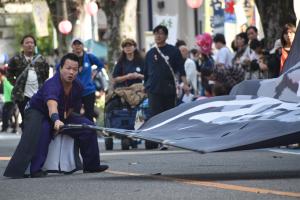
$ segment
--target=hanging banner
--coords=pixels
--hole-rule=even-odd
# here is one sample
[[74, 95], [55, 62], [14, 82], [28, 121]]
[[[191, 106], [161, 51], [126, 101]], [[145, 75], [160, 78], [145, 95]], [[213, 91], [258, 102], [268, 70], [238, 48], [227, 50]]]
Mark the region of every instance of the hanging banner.
[[[295, 25], [297, 25], [300, 19], [300, 10], [299, 10], [300, 5], [300, 1], [298, 0], [294, 0], [293, 2], [294, 6], [294, 10], [297, 20], [297, 24]], [[298, 9], [296, 9], [297, 7]]]
[[154, 18], [154, 27], [161, 24], [162, 25], [166, 26], [168, 29], [168, 36], [167, 43], [174, 45], [176, 43], [177, 39], [177, 31], [178, 17], [176, 16], [163, 16], [155, 15]]
[[243, 6], [243, 2], [241, 1], [240, 1], [234, 6], [234, 10], [235, 10], [237, 26], [239, 27], [243, 26], [243, 25], [248, 23], [248, 22], [245, 11]]
[[97, 19], [98, 29], [105, 30], [107, 29], [107, 17], [105, 13], [102, 8], [100, 8], [97, 13]]
[[154, 36], [152, 32], [150, 31], [145, 31], [144, 34], [145, 42], [145, 46], [144, 44], [145, 48], [145, 52], [148, 52], [151, 48], [155, 46]]
[[214, 34], [219, 33], [224, 33], [224, 7], [224, 1], [220, 0], [212, 0], [211, 3], [212, 8], [213, 8], [212, 25], [212, 29]]
[[235, 1], [233, 0], [225, 0], [225, 7], [224, 12], [225, 22], [228, 23], [236, 23], [235, 6], [234, 8], [235, 4]]
[[130, 38], [136, 41], [137, 37], [137, 29], [136, 31], [137, 23], [137, 18], [136, 14], [137, 6], [137, 1], [135, 0], [128, 0], [125, 7], [124, 16], [124, 20], [122, 20], [121, 25], [120, 31], [122, 40], [123, 39], [126, 38]]
[[49, 9], [47, 4], [46, 1], [33, 1], [32, 8], [33, 8], [32, 10], [34, 22], [35, 24], [37, 37], [45, 37], [49, 35], [48, 26]]
[[249, 26], [251, 25], [255, 25], [256, 21], [255, 12], [255, 4], [254, 0], [244, 0], [243, 4], [244, 6], [244, 10], [247, 20], [247, 22]]
[[204, 3], [204, 17], [205, 15], [204, 20], [204, 32], [208, 33], [212, 33], [212, 18], [213, 12], [211, 4], [211, 0], [205, 0]]

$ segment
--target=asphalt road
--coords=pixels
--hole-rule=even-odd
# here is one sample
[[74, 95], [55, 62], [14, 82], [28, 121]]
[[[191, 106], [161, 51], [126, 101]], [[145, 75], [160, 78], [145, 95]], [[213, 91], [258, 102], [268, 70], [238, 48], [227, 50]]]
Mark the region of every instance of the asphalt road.
[[[105, 200], [128, 199], [148, 200], [153, 199], [199, 199], [203, 200], [214, 199], [220, 199], [224, 200], [235, 199], [240, 200], [245, 199], [249, 200], [266, 199], [300, 199], [300, 150], [282, 149], [275, 149], [248, 151], [222, 153], [200, 154], [173, 148], [166, 151], [151, 150], [144, 150], [144, 146], [140, 144], [138, 150], [121, 151], [117, 140], [113, 151], [104, 151], [103, 140], [99, 139], [99, 143], [101, 150], [101, 162], [110, 165], [110, 170], [103, 173], [93, 174], [84, 174], [80, 171], [71, 175], [51, 174], [44, 178], [10, 179], [0, 176], [0, 200], [12, 200], [16, 199], [33, 200], [46, 200], [55, 199], [59, 200], [72, 199], [90, 200], [101, 199]], [[0, 174], [2, 174], [12, 153], [18, 141], [19, 136], [0, 133]]]

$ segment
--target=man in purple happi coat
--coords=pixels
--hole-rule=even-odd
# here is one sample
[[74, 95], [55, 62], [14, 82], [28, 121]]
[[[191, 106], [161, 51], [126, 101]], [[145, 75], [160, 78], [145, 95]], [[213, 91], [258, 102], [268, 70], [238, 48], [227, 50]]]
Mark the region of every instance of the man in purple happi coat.
[[15, 178], [20, 178], [24, 177], [26, 169], [30, 166], [30, 178], [47, 176], [47, 172], [42, 170], [44, 164], [47, 157], [49, 144], [54, 137], [58, 134], [67, 134], [77, 141], [83, 161], [83, 170], [85, 173], [94, 172], [101, 172], [107, 169], [108, 165], [100, 165], [99, 150], [97, 139], [97, 133], [93, 130], [65, 130], [59, 133], [59, 129], [65, 124], [86, 124], [93, 125], [93, 122], [78, 114], [81, 107], [81, 96], [83, 89], [82, 85], [76, 78], [79, 66], [79, 59], [75, 54], [69, 53], [64, 56], [61, 61], [60, 73], [56, 73], [53, 77], [44, 83], [44, 84], [32, 98], [27, 106], [25, 113], [24, 131], [19, 144], [5, 171], [4, 176]]

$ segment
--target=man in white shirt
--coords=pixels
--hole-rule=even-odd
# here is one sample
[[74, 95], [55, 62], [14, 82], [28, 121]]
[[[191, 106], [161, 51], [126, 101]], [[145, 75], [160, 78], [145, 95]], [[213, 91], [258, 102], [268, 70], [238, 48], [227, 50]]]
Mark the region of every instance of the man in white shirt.
[[250, 42], [255, 39], [258, 39], [258, 31], [256, 27], [254, 26], [249, 26], [246, 30], [247, 38], [248, 36], [249, 42]]
[[24, 114], [24, 110], [27, 103], [30, 99], [37, 91], [43, 84], [49, 76], [49, 65], [44, 57], [40, 55], [35, 53], [36, 41], [33, 35], [24, 35], [21, 41], [22, 52], [18, 53], [9, 60], [7, 74], [7, 78], [14, 87], [12, 91], [12, 98], [17, 104], [22, 117], [22, 121], [21, 128], [23, 129]]
[[184, 66], [186, 74], [186, 78], [188, 83], [192, 88], [194, 92], [194, 94], [196, 94], [198, 93], [197, 82], [197, 74], [196, 63], [192, 59], [188, 57], [189, 53], [188, 47], [184, 45], [183, 45], [179, 47], [180, 53], [181, 51], [182, 56], [185, 60]]
[[232, 53], [226, 45], [226, 41], [224, 36], [225, 35], [217, 33], [219, 34], [216, 34], [213, 40], [215, 45], [216, 49], [218, 49], [218, 51], [216, 54], [215, 59], [215, 63], [216, 67], [221, 68], [228, 68], [232, 66], [232, 61], [233, 55]]

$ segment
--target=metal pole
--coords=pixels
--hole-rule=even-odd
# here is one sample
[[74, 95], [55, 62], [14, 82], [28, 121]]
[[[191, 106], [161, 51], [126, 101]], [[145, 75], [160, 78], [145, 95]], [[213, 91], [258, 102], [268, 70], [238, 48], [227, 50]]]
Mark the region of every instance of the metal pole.
[[195, 35], [198, 35], [199, 34], [199, 30], [198, 26], [199, 28], [198, 23], [198, 11], [196, 7], [194, 10], [194, 19], [195, 31]]
[[153, 13], [152, 4], [152, 0], [148, 0], [148, 27], [150, 31], [153, 29]]
[[92, 33], [92, 40], [95, 40], [95, 30], [94, 25], [95, 27], [95, 21], [94, 16], [91, 15], [91, 19]]
[[141, 4], [140, 0], [138, 0], [137, 3], [137, 30], [138, 28], [137, 34], [138, 32], [137, 37], [137, 42], [140, 49], [142, 47], [140, 46], [144, 46], [140, 44], [142, 43], [141, 40], [142, 36], [141, 25]]

